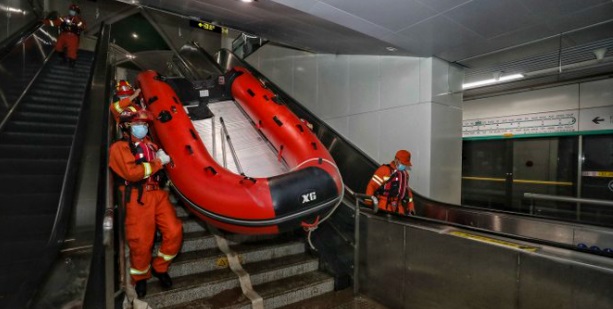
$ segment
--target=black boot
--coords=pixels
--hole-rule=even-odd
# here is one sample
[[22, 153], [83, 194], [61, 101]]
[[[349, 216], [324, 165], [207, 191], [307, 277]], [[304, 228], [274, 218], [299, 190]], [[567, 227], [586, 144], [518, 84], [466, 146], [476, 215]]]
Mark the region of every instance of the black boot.
[[135, 289], [139, 299], [141, 299], [146, 296], [147, 290], [147, 281], [146, 279], [144, 280], [140, 280], [136, 282]]
[[166, 289], [167, 289], [173, 286], [172, 280], [168, 273], [167, 272], [161, 273], [155, 272], [157, 271], [152, 271], [153, 276], [155, 276], [159, 281], [161, 286]]
[[67, 60], [66, 56], [64, 52], [58, 52], [58, 58], [60, 63], [64, 64], [68, 61]]

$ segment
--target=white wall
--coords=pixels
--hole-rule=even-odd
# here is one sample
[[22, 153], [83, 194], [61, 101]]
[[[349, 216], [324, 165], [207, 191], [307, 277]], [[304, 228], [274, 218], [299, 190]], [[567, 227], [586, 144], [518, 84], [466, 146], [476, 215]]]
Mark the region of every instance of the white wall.
[[387, 163], [392, 160], [396, 150], [404, 148], [412, 152], [411, 187], [419, 193], [447, 202], [458, 203], [460, 199], [461, 153], [461, 95], [449, 95], [461, 87], [462, 71], [438, 59], [409, 57], [313, 54], [271, 45], [266, 45], [248, 58], [248, 62], [285, 91], [378, 162]]

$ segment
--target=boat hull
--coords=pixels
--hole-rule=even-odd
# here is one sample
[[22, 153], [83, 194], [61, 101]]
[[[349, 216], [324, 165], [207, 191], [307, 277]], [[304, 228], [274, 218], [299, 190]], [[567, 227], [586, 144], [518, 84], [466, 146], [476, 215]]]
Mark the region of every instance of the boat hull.
[[304, 224], [309, 224], [328, 214], [340, 200], [342, 191], [342, 180], [332, 157], [310, 129], [284, 105], [273, 101], [274, 94], [244, 68], [236, 68], [227, 76], [228, 88], [235, 100], [250, 118], [256, 127], [277, 150], [279, 159], [284, 161], [291, 170], [287, 173], [270, 177], [255, 178], [236, 174], [219, 165], [209, 153], [173, 89], [154, 71], [141, 72], [136, 78], [148, 110], [152, 112], [156, 118], [151, 127], [155, 139], [171, 158], [171, 162], [164, 167], [176, 192], [193, 214], [219, 228], [231, 232], [245, 234], [273, 234], [298, 228]]

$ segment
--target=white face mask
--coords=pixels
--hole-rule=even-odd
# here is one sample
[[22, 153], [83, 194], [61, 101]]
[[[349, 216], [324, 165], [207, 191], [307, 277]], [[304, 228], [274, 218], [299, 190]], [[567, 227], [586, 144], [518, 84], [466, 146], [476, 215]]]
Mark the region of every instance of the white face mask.
[[69, 10], [69, 15], [72, 16], [76, 16], [77, 14], [77, 12], [73, 10]]
[[135, 137], [139, 139], [142, 139], [147, 135], [148, 131], [148, 126], [143, 124], [135, 124], [130, 126], [131, 132], [131, 134]]

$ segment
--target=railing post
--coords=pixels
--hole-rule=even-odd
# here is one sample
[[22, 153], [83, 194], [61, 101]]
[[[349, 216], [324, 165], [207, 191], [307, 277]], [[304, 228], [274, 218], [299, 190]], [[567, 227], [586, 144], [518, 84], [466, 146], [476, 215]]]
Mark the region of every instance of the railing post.
[[376, 197], [364, 194], [356, 193], [347, 188], [347, 191], [355, 197], [355, 212], [354, 225], [355, 223], [354, 232], [354, 257], [353, 276], [354, 280], [353, 285], [353, 292], [356, 296], [359, 292], [359, 266], [360, 232], [360, 202], [367, 200], [372, 201], [373, 206], [373, 210], [376, 214], [378, 207], [378, 201]]
[[354, 220], [355, 224], [354, 233], [354, 282], [353, 291], [354, 295], [357, 295], [359, 291], [359, 264], [360, 230], [360, 206], [359, 208], [360, 199], [356, 197], [355, 212], [355, 216]]

